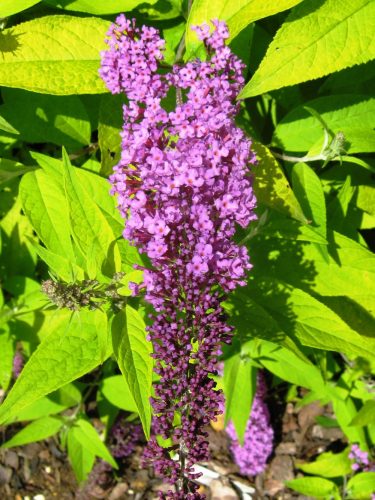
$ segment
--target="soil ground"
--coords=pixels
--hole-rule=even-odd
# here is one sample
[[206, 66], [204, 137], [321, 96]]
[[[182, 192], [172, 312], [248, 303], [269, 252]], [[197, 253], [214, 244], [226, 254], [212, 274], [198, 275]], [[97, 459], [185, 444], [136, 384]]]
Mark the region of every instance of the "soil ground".
[[[209, 500], [262, 499], [301, 499], [307, 498], [292, 492], [284, 486], [284, 481], [298, 477], [299, 473], [295, 468], [295, 460], [308, 460], [325, 450], [341, 450], [344, 446], [343, 435], [339, 429], [322, 427], [316, 423], [316, 417], [324, 414], [331, 416], [330, 409], [314, 403], [299, 409], [292, 403], [285, 404], [274, 398], [270, 403], [271, 417], [275, 431], [275, 448], [264, 473], [254, 478], [241, 476], [230, 455], [228, 438], [225, 432], [217, 425], [209, 430], [212, 457], [210, 462], [202, 465], [216, 478], [206, 480], [210, 485], [200, 486]], [[0, 500], [93, 500], [97, 499], [114, 500], [149, 500], [157, 497], [156, 490], [166, 488], [153, 476], [152, 471], [141, 468], [140, 461], [143, 445], [139, 444], [132, 455], [121, 463], [121, 470], [115, 473], [98, 462], [87, 483], [82, 486], [78, 485], [65, 454], [61, 450], [54, 438], [45, 441], [7, 450], [0, 450]], [[15, 428], [0, 429], [2, 441], [14, 433]], [[254, 490], [249, 494], [249, 485]]]

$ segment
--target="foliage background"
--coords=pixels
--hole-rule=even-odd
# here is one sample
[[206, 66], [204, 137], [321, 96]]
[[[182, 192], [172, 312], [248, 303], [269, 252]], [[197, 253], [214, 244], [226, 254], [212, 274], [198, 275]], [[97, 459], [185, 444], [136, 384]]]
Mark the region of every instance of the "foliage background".
[[[90, 386], [77, 379], [94, 370], [100, 416], [109, 429], [120, 407], [140, 417], [145, 434], [149, 435], [151, 412], [149, 401], [153, 382], [150, 346], [145, 338], [146, 304], [129, 296], [128, 280], [142, 279], [132, 266], [143, 261], [121, 236], [123, 223], [108, 192], [107, 177], [119, 159], [122, 97], [109, 95], [97, 74], [107, 28], [118, 12], [129, 12], [141, 22], [160, 28], [167, 41], [166, 62], [172, 64], [181, 40], [185, 36], [185, 60], [205, 55], [189, 26], [217, 17], [227, 21], [231, 32], [230, 46], [247, 63], [247, 84], [240, 95], [243, 99], [238, 123], [252, 138], [259, 159], [254, 182], [258, 202], [258, 221], [237, 237], [248, 246], [254, 267], [246, 287], [235, 292], [224, 305], [236, 330], [233, 343], [225, 352], [224, 380], [220, 380], [226, 395], [226, 420], [231, 419], [242, 438], [251, 407], [256, 369], [265, 368], [272, 373], [274, 385], [286, 380], [297, 400], [296, 385], [309, 390], [299, 405], [315, 400], [332, 403], [337, 421], [350, 443], [359, 443], [363, 450], [370, 450], [375, 438], [375, 413], [371, 375], [374, 365], [374, 229], [375, 225], [374, 152], [375, 147], [374, 110], [375, 2], [367, 0], [239, 0], [194, 0], [189, 15], [187, 2], [178, 0], [42, 0], [2, 0], [0, 7], [1, 26], [0, 39], [0, 213], [1, 245], [0, 268], [0, 387], [7, 396], [0, 407], [0, 422], [33, 422], [4, 446], [14, 446], [59, 433], [79, 480], [85, 479], [97, 455], [117, 466], [85, 414], [85, 403]], [[100, 294], [113, 285], [127, 304], [120, 312], [107, 305], [73, 312], [53, 306], [41, 291], [40, 283], [50, 277], [65, 283], [97, 280]], [[356, 487], [357, 475], [342, 493], [340, 478], [311, 484], [311, 476], [293, 487], [305, 494], [311, 485], [323, 495], [351, 494], [364, 499], [375, 483]], [[28, 363], [13, 385], [12, 364], [15, 351], [21, 350]], [[114, 273], [126, 273], [120, 282], [113, 281]], [[325, 465], [309, 473], [322, 476]], [[63, 411], [73, 407], [77, 410], [68, 418]]]

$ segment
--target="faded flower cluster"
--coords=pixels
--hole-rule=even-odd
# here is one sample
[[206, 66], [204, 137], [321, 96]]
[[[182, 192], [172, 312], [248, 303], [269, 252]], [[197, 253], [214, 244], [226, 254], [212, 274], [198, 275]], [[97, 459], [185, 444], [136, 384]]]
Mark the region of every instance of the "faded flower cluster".
[[[153, 305], [156, 312], [147, 331], [154, 347], [155, 369], [161, 378], [155, 388], [153, 430], [163, 438], [172, 440], [170, 447], [161, 447], [154, 438], [150, 442], [144, 458], [153, 463], [155, 470], [176, 487], [163, 498], [203, 499], [196, 489], [193, 463], [208, 460], [208, 446], [205, 426], [220, 413], [221, 393], [210, 376], [216, 372], [221, 343], [230, 341], [231, 328], [227, 324], [220, 304], [227, 292], [245, 283], [246, 273], [251, 267], [246, 248], [236, 245], [232, 240], [237, 223], [244, 228], [255, 218], [254, 207], [256, 202], [252, 189], [249, 165], [255, 161], [250, 142], [233, 122], [239, 106], [235, 99], [244, 82], [242, 75], [243, 65], [224, 43], [229, 34], [225, 23], [213, 20], [214, 32], [206, 25], [194, 28], [207, 49], [208, 60], [177, 64], [162, 74], [157, 73], [158, 63], [163, 57], [164, 42], [155, 28], [137, 28], [134, 21], [120, 15], [109, 31], [108, 50], [102, 53], [101, 77], [113, 93], [125, 92], [129, 102], [123, 107], [122, 156], [111, 177], [112, 193], [117, 195], [119, 209], [126, 222], [124, 236], [151, 260], [151, 267], [144, 270], [143, 286], [134, 285], [134, 294], [144, 289], [146, 299]], [[177, 104], [171, 109], [163, 104], [172, 100]]]
[[254, 476], [261, 473], [265, 470], [267, 459], [272, 454], [274, 433], [270, 421], [270, 417], [268, 408], [265, 402], [265, 397], [267, 389], [264, 378], [261, 372], [258, 372], [257, 388], [252, 407], [250, 417], [248, 421], [245, 433], [243, 446], [239, 443], [234, 425], [230, 422], [226, 429], [226, 431], [232, 441], [231, 446], [231, 451], [235, 461], [239, 467], [241, 474], [245, 475]]

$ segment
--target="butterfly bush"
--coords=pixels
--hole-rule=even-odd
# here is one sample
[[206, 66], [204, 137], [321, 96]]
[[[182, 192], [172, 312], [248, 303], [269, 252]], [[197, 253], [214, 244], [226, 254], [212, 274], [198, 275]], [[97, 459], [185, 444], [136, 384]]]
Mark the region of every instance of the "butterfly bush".
[[239, 467], [241, 474], [245, 475], [254, 476], [261, 473], [265, 470], [268, 457], [272, 454], [274, 433], [270, 421], [270, 416], [268, 408], [264, 400], [267, 390], [266, 384], [262, 373], [258, 371], [257, 387], [252, 406], [251, 413], [246, 428], [243, 446], [239, 443], [236, 431], [232, 422], [228, 424], [226, 431], [231, 439], [231, 451], [235, 461]]
[[[144, 269], [144, 284], [133, 286], [134, 295], [144, 290], [146, 299], [154, 308], [152, 326], [148, 327], [148, 336], [153, 344], [156, 373], [160, 376], [152, 403], [154, 412], [153, 429], [155, 434], [172, 443], [169, 447], [160, 446], [155, 437], [151, 439], [145, 452], [145, 462], [153, 464], [155, 471], [176, 487], [160, 498], [204, 499], [197, 489], [193, 464], [208, 459], [207, 424], [221, 413], [222, 392], [216, 389], [211, 375], [217, 373], [217, 362], [222, 342], [230, 342], [232, 328], [227, 325], [221, 302], [228, 292], [245, 283], [247, 270], [251, 268], [246, 248], [232, 242], [237, 224], [245, 228], [254, 218], [255, 200], [249, 166], [256, 161], [250, 142], [234, 122], [239, 106], [235, 99], [244, 82], [242, 75], [243, 64], [224, 43], [229, 34], [225, 23], [213, 20], [213, 33], [207, 24], [194, 28], [206, 48], [208, 59], [173, 65], [168, 72], [158, 73], [158, 65], [162, 61], [165, 42], [160, 38], [158, 30], [145, 26], [138, 28], [133, 21], [121, 14], [110, 28], [107, 41], [109, 49], [102, 54], [101, 76], [112, 93], [125, 93], [129, 101], [123, 108], [122, 152], [120, 161], [110, 178], [113, 194], [117, 195], [119, 209], [126, 222], [123, 236], [149, 258], [151, 265]], [[172, 110], [164, 104], [175, 102]]]

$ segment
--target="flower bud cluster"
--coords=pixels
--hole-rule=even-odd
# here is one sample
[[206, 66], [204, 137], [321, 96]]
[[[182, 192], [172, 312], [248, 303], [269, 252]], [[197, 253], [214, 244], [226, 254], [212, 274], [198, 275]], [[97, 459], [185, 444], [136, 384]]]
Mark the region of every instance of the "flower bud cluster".
[[117, 273], [109, 284], [100, 283], [96, 280], [87, 279], [73, 283], [64, 283], [50, 279], [42, 282], [42, 291], [46, 294], [50, 301], [60, 308], [67, 308], [73, 311], [79, 310], [84, 307], [88, 307], [93, 310], [98, 308], [109, 302], [115, 311], [122, 309], [125, 305], [125, 299], [118, 293], [118, 289], [122, 285], [118, 283], [124, 275], [123, 273]]
[[[214, 31], [207, 25], [194, 28], [209, 54], [207, 61], [197, 60], [172, 67], [169, 73], [157, 74], [157, 62], [161, 60], [164, 43], [154, 28], [136, 28], [134, 22], [120, 15], [109, 31], [108, 50], [103, 53], [101, 75], [110, 90], [115, 93], [124, 92], [130, 101], [123, 107], [122, 156], [111, 177], [112, 193], [117, 195], [119, 209], [126, 222], [123, 236], [149, 257], [152, 266], [144, 270], [144, 284], [132, 286], [135, 294], [144, 289], [146, 298], [157, 310], [147, 331], [154, 347], [155, 369], [160, 378], [152, 402], [155, 415], [152, 428], [164, 439], [173, 441], [167, 449], [151, 439], [145, 455], [154, 465], [156, 471], [176, 486], [176, 492], [167, 494], [167, 498], [201, 499], [190, 479], [196, 479], [192, 464], [208, 459], [207, 435], [204, 427], [221, 412], [219, 408], [222, 397], [211, 377], [216, 371], [221, 342], [230, 342], [231, 329], [227, 324], [220, 304], [225, 293], [245, 283], [246, 273], [251, 267], [246, 248], [233, 243], [236, 224], [245, 227], [255, 218], [254, 209], [256, 201], [253, 193], [249, 165], [255, 161], [250, 142], [233, 122], [239, 106], [235, 99], [244, 82], [242, 75], [243, 65], [224, 43], [229, 34], [225, 23], [213, 21]], [[176, 100], [176, 106], [170, 111], [170, 100]], [[173, 453], [179, 457], [173, 461]]]
[[239, 443], [236, 431], [232, 422], [226, 427], [226, 431], [232, 441], [231, 446], [231, 451], [235, 461], [239, 467], [241, 474], [245, 475], [254, 476], [261, 473], [265, 470], [267, 460], [272, 452], [274, 433], [270, 423], [270, 417], [267, 405], [264, 400], [267, 389], [264, 378], [261, 372], [258, 372], [257, 389], [253, 402], [250, 416], [246, 428], [243, 446]]

